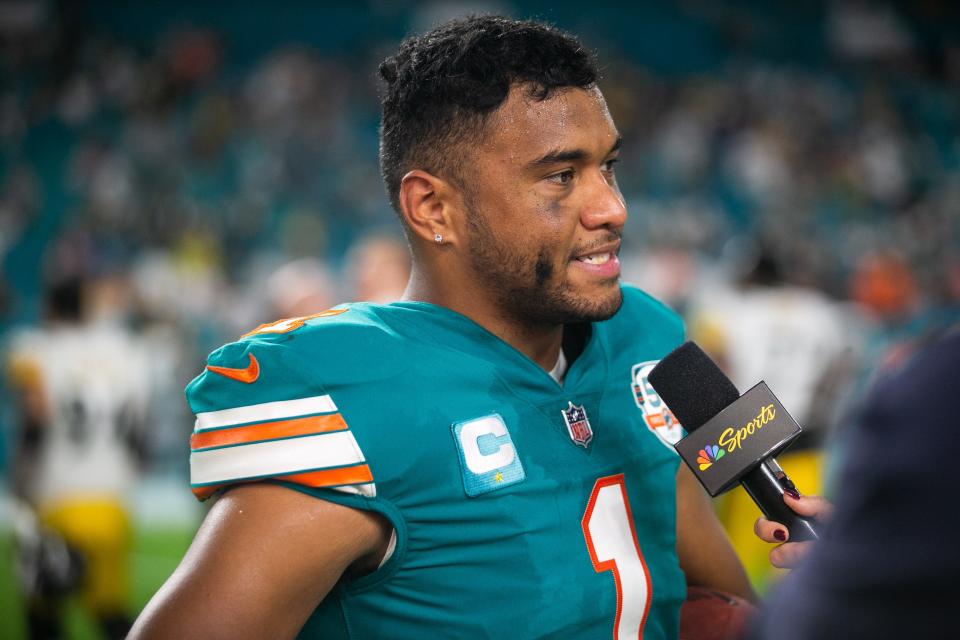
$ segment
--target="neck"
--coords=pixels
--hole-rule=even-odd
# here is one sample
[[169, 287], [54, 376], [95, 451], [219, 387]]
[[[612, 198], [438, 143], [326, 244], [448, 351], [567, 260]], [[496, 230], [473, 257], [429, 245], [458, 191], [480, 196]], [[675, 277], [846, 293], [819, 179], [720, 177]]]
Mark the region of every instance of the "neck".
[[534, 361], [546, 371], [552, 370], [559, 356], [563, 334], [563, 325], [530, 323], [521, 321], [489, 299], [489, 294], [475, 286], [465, 287], [451, 287], [448, 282], [465, 280], [439, 278], [414, 263], [402, 300], [426, 302], [447, 308], [469, 318]]

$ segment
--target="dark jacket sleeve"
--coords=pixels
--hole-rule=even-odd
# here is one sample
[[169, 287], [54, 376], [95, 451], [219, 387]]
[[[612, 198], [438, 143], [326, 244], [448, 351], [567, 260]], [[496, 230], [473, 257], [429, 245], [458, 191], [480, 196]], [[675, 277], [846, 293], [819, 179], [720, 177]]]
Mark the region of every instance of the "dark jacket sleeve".
[[835, 515], [805, 561], [772, 595], [758, 630], [758, 637], [782, 640], [832, 638], [958, 638], [957, 610], [960, 604], [960, 505], [955, 479], [960, 465], [960, 331], [955, 330], [913, 357], [906, 366], [880, 380], [869, 395], [847, 448], [848, 455], [838, 481]]

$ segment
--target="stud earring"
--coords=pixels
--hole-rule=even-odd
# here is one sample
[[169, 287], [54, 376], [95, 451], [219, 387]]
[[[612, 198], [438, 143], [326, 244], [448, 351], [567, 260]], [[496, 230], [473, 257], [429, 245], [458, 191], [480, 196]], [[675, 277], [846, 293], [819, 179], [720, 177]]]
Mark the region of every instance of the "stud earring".
[[434, 238], [435, 242], [438, 244], [442, 244], [443, 242], [443, 238], [441, 234], [437, 233]]

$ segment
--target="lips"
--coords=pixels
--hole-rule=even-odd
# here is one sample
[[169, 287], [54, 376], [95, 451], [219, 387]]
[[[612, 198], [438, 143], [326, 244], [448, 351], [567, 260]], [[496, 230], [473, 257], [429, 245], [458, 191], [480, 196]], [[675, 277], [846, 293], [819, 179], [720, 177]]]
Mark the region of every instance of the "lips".
[[604, 264], [617, 257], [611, 252], [606, 252], [602, 253], [595, 253], [578, 257], [575, 259], [586, 264], [595, 265], [600, 265]]
[[602, 245], [591, 248], [574, 256], [571, 262], [579, 268], [598, 277], [607, 278], [619, 276], [620, 270], [620, 264], [617, 255], [619, 248], [619, 241], [613, 243], [607, 242]]

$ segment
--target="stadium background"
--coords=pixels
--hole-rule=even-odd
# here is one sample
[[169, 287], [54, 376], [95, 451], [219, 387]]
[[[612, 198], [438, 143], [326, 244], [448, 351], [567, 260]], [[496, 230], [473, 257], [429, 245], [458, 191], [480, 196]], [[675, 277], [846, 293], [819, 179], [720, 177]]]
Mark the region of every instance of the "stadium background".
[[[368, 291], [359, 274], [374, 267], [356, 245], [398, 232], [377, 169], [377, 64], [405, 34], [468, 11], [543, 18], [577, 34], [598, 53], [605, 72], [602, 87], [626, 142], [617, 174], [631, 214], [622, 257], [626, 276], [685, 313], [692, 335], [721, 352], [735, 349], [723, 335], [723, 308], [761, 264], [762, 285], [798, 296], [812, 294], [842, 325], [843, 389], [815, 418], [821, 432], [797, 483], [806, 491], [822, 489], [822, 462], [843, 452], [834, 435], [875, 369], [926, 334], [960, 317], [960, 13], [951, 2], [643, 2], [629, 6], [605, 2], [335, 3], [297, 2], [53, 2], [18, 0], [0, 4], [0, 255], [0, 325], [4, 338], [40, 322], [44, 287], [71, 274], [97, 284], [98, 319], [123, 323], [154, 348], [162, 375], [153, 384], [147, 462], [129, 496], [136, 529], [130, 609], [135, 613], [175, 566], [203, 513], [187, 491], [188, 436], [193, 423], [181, 395], [211, 349], [299, 304], [319, 310]], [[0, 638], [23, 637], [22, 601], [15, 576], [8, 490], [0, 483]], [[13, 463], [18, 417], [11, 388], [4, 385], [0, 469], [6, 479]], [[96, 632], [76, 602], [66, 612], [72, 637], [96, 637]], [[761, 591], [770, 577], [748, 547], [750, 574]], [[750, 527], [753, 521], [718, 504], [731, 529]]]

